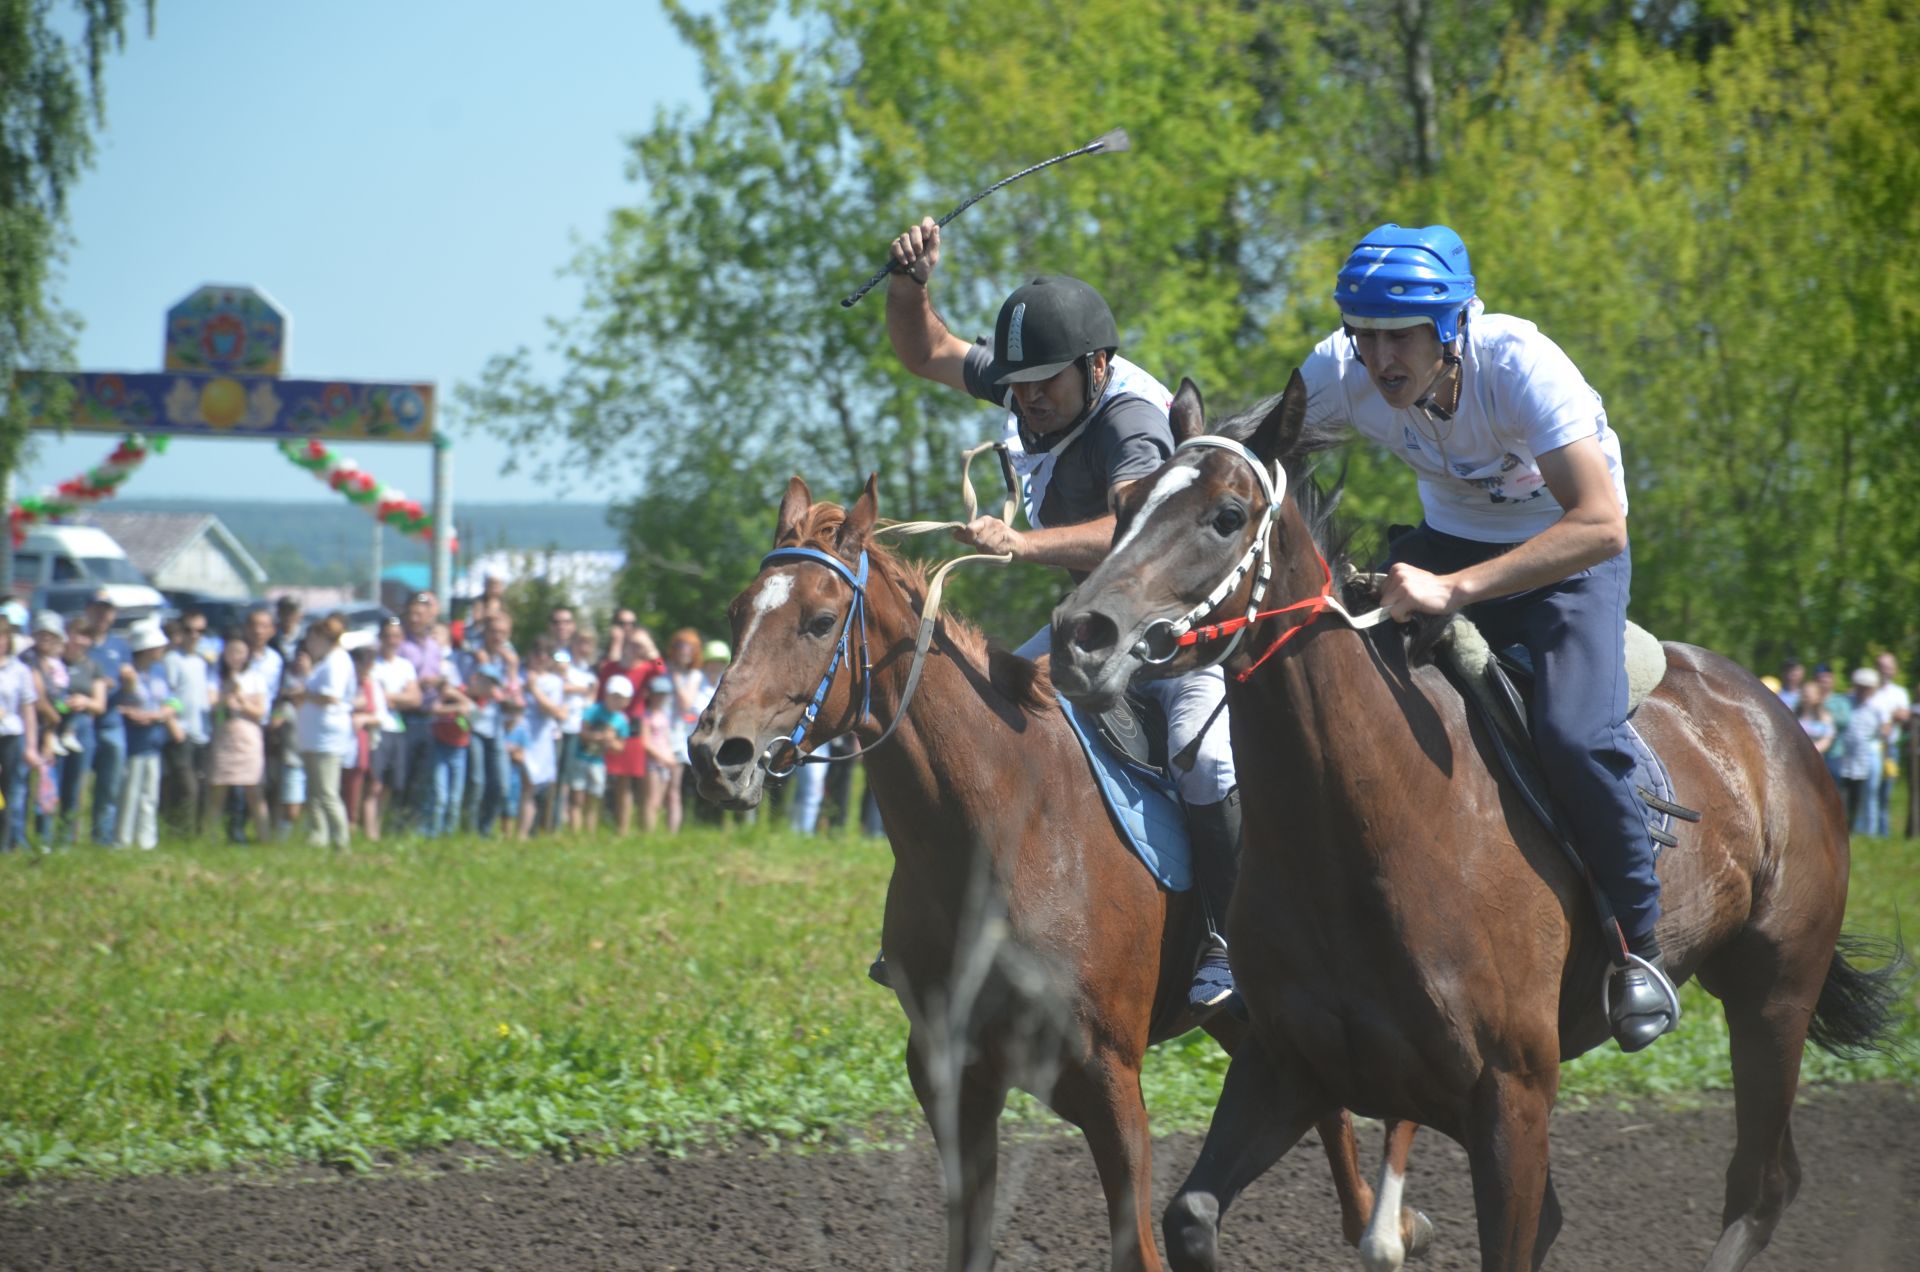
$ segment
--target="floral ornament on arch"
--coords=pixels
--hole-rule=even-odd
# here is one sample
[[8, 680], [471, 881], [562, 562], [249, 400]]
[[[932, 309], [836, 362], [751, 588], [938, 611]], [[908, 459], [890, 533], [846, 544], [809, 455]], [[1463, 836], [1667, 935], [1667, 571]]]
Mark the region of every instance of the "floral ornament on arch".
[[82, 507], [109, 498], [152, 454], [165, 453], [170, 438], [164, 434], [151, 437], [129, 432], [102, 463], [39, 494], [24, 497], [8, 509], [12, 544], [16, 549], [24, 543], [28, 528], [36, 524], [74, 516]]
[[[279, 442], [280, 451], [293, 463], [308, 470], [352, 503], [368, 508], [380, 523], [431, 543], [433, 538], [433, 520], [420, 504], [396, 488], [380, 482], [351, 459], [341, 455], [316, 438], [302, 442], [290, 440]], [[450, 550], [458, 552], [457, 536], [449, 535]]]

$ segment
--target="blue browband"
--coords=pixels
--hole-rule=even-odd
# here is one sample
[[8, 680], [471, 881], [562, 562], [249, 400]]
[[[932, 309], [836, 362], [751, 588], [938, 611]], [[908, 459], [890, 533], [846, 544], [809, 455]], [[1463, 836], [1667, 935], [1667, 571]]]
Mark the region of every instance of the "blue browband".
[[868, 554], [864, 547], [858, 559], [857, 572], [830, 554], [813, 548], [787, 547], [777, 548], [762, 558], [761, 571], [776, 563], [807, 561], [826, 566], [850, 586], [853, 596], [833, 657], [798, 724], [785, 740], [796, 758], [785, 771], [775, 772], [772, 762], [772, 746], [763, 760], [771, 777], [787, 776], [807, 757], [800, 750], [800, 744], [814, 722], [843, 659], [849, 661], [849, 640], [854, 624], [858, 621], [860, 636], [861, 704], [857, 725], [870, 717], [872, 677], [865, 622], [865, 593], [869, 570]]

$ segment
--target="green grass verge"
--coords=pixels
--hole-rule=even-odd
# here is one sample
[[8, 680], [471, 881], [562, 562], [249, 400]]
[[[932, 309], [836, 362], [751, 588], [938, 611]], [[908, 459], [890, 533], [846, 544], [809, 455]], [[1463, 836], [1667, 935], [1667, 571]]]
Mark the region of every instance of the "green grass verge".
[[[906, 1028], [891, 997], [864, 980], [891, 861], [882, 843], [805, 839], [780, 831], [702, 832], [628, 844], [597, 837], [518, 844], [469, 840], [363, 846], [343, 857], [290, 846], [246, 850], [205, 843], [146, 853], [81, 852], [0, 860], [0, 1175], [12, 1179], [313, 1162], [363, 1169], [384, 1156], [454, 1144], [570, 1156], [647, 1148], [672, 1152], [743, 1135], [789, 1144], [842, 1141], [918, 1118], [899, 1058]], [[1569, 1067], [1565, 1090], [1578, 1097], [1669, 1095], [1728, 1085], [1723, 1025], [1708, 1000], [1691, 989], [1681, 1033], [1638, 1058], [1602, 1051]], [[1196, 1033], [1155, 1050], [1143, 1082], [1159, 1128], [1203, 1127], [1226, 1064], [1214, 1044]], [[1852, 926], [1890, 934], [1897, 912], [1920, 913], [1920, 857], [1907, 842], [1857, 843]], [[1920, 1079], [1920, 1051], [1843, 1063], [1809, 1052], [1810, 1080]], [[1920, 1041], [1912, 1003], [1900, 1026], [1910, 1048]]]

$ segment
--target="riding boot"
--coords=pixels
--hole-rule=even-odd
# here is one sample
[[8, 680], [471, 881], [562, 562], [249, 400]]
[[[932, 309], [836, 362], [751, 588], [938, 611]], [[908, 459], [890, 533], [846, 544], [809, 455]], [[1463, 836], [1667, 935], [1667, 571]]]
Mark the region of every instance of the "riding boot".
[[1186, 807], [1191, 844], [1194, 881], [1206, 921], [1206, 940], [1187, 995], [1190, 1008], [1204, 1015], [1223, 1008], [1244, 1018], [1244, 1008], [1232, 975], [1224, 933], [1225, 915], [1236, 877], [1241, 835], [1240, 797], [1236, 787], [1219, 803]]
[[1603, 995], [1613, 1036], [1623, 1052], [1632, 1053], [1643, 1049], [1677, 1025], [1681, 1011], [1676, 989], [1666, 972], [1663, 957], [1656, 943], [1647, 942], [1640, 953], [1626, 953], [1625, 962], [1610, 969]]

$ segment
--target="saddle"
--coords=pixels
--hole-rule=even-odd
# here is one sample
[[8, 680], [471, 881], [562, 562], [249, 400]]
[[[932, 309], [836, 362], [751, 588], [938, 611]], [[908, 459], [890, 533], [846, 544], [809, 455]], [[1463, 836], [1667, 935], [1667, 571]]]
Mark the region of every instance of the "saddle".
[[[1536, 679], [1528, 650], [1518, 646], [1494, 650], [1472, 621], [1456, 613], [1432, 642], [1434, 662], [1486, 725], [1500, 763], [1522, 797], [1588, 885], [1604, 930], [1618, 932], [1609, 903], [1595, 885], [1569, 834], [1566, 817], [1551, 794], [1534, 750], [1528, 706]], [[1625, 632], [1628, 681], [1628, 732], [1636, 755], [1635, 789], [1647, 812], [1647, 826], [1656, 857], [1665, 849], [1679, 846], [1674, 821], [1700, 822], [1701, 813], [1675, 802], [1670, 770], [1635, 727], [1631, 717], [1664, 676], [1667, 662], [1663, 645], [1646, 630], [1629, 621]]]
[[1083, 714], [1062, 696], [1058, 704], [1085, 752], [1092, 776], [1118, 831], [1160, 886], [1177, 893], [1192, 887], [1191, 847], [1184, 806], [1166, 766], [1164, 724], [1158, 703], [1129, 694], [1118, 707], [1101, 715]]
[[1164, 783], [1173, 782], [1166, 750], [1166, 724], [1164, 712], [1157, 701], [1129, 690], [1115, 706], [1098, 716], [1093, 732], [1098, 740], [1114, 757]]

